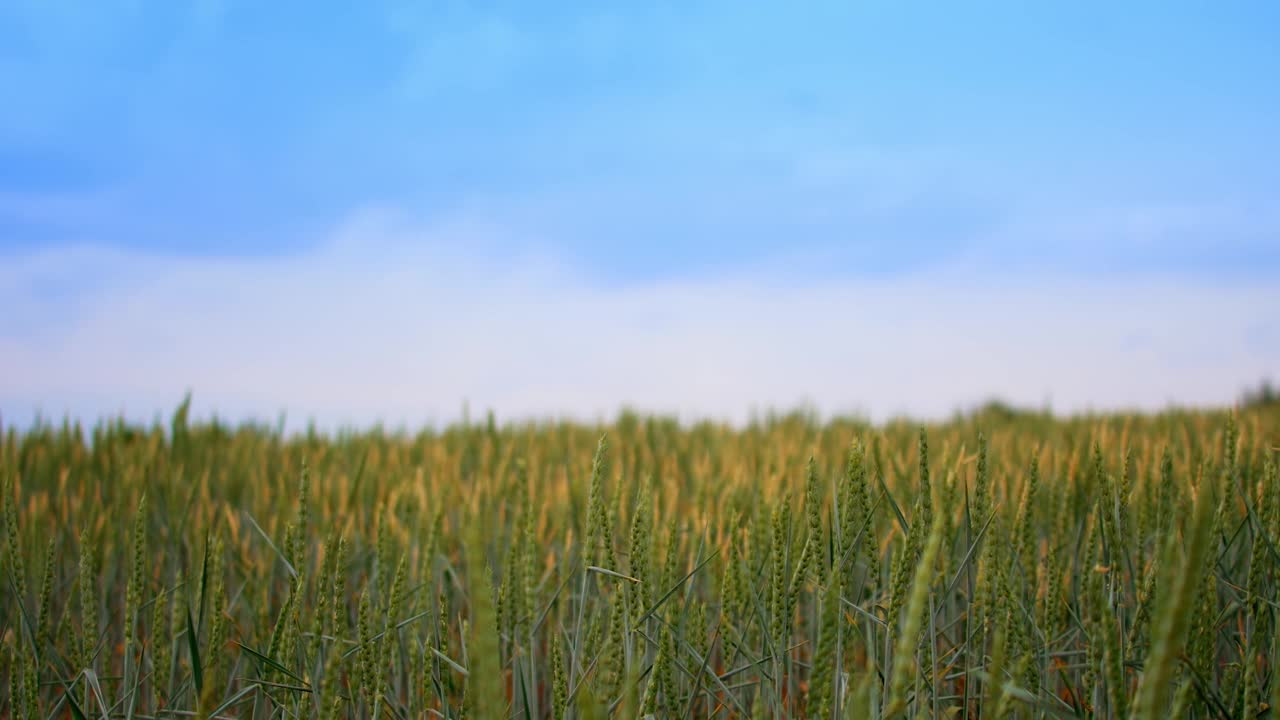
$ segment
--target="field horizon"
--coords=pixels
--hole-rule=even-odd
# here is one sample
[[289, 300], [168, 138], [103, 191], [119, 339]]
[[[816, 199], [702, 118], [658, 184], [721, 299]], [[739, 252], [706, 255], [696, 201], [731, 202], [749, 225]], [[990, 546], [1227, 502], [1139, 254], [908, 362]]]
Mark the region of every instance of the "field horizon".
[[983, 416], [1030, 417], [1060, 421], [1102, 421], [1113, 417], [1178, 415], [1246, 410], [1280, 403], [1280, 389], [1268, 378], [1242, 389], [1235, 398], [1216, 403], [1181, 404], [1173, 400], [1158, 408], [1114, 407], [1055, 410], [1050, 402], [1036, 404], [1014, 402], [991, 394], [986, 399], [957, 406], [946, 414], [895, 412], [876, 419], [864, 412], [823, 411], [805, 400], [785, 406], [749, 410], [742, 421], [712, 414], [697, 414], [649, 409], [621, 403], [610, 418], [601, 413], [591, 417], [570, 413], [525, 413], [507, 417], [499, 416], [500, 408], [485, 407], [473, 414], [470, 402], [462, 401], [460, 410], [452, 419], [391, 422], [318, 423], [313, 416], [296, 421], [285, 408], [270, 419], [263, 415], [234, 416], [213, 410], [192, 410], [195, 393], [189, 392], [173, 404], [174, 412], [153, 412], [148, 419], [125, 410], [114, 413], [80, 414], [66, 411], [57, 416], [37, 409], [26, 424], [15, 424], [0, 408], [0, 434], [10, 429], [28, 433], [43, 427], [88, 427], [102, 422], [120, 423], [140, 427], [170, 424], [173, 413], [181, 413], [190, 423], [273, 431], [284, 436], [318, 434], [328, 437], [366, 433], [381, 433], [399, 436], [447, 432], [452, 429], [491, 424], [498, 427], [539, 427], [563, 424], [603, 428], [630, 417], [659, 418], [685, 429], [705, 425], [739, 431], [789, 418], [801, 418], [813, 424], [839, 424], [873, 428], [945, 425]]

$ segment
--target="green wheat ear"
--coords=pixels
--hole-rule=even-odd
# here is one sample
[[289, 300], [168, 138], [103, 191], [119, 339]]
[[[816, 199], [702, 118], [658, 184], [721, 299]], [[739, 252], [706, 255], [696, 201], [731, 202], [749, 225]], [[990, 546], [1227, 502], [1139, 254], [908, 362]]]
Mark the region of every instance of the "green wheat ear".
[[360, 695], [368, 702], [372, 702], [374, 694], [377, 688], [376, 681], [376, 661], [378, 653], [374, 638], [372, 626], [372, 613], [369, 595], [369, 589], [367, 586], [362, 592], [359, 600], [357, 630], [359, 666], [358, 678]]
[[[80, 665], [81, 669], [94, 669], [98, 642], [98, 600], [96, 583], [97, 573], [94, 561], [94, 549], [87, 530], [81, 532], [79, 545], [80, 551], [78, 580], [81, 606], [81, 644]], [[89, 694], [86, 687], [86, 699]]]
[[323, 558], [321, 562], [319, 578], [315, 588], [315, 596], [310, 629], [310, 636], [306, 650], [306, 656], [314, 662], [319, 661], [324, 636], [330, 628], [331, 611], [329, 605], [332, 600], [330, 593], [334, 571], [334, 556], [336, 552], [336, 537], [330, 532], [322, 547]]
[[613, 544], [611, 521], [607, 508], [607, 501], [604, 485], [604, 468], [608, 446], [606, 436], [601, 435], [592, 463], [588, 504], [588, 522], [586, 534], [586, 560], [589, 565], [603, 564], [610, 569], [616, 570], [619, 566]]
[[[223, 672], [224, 646], [227, 638], [226, 627], [228, 609], [225, 581], [225, 546], [221, 533], [214, 535], [210, 566], [210, 582], [212, 587], [210, 613], [210, 628], [206, 664], [209, 675], [209, 684], [215, 687], [221, 687]], [[175, 606], [172, 633], [175, 638], [181, 631], [181, 619], [179, 615], [179, 607]]]
[[1030, 466], [1020, 506], [1015, 535], [1015, 556], [1021, 560], [1022, 575], [1029, 582], [1034, 583], [1039, 558], [1034, 516], [1037, 505], [1037, 494], [1039, 483], [1039, 466], [1038, 459], [1033, 457]]
[[843, 506], [847, 508], [844, 521], [842, 549], [849, 549], [854, 542], [857, 533], [862, 532], [862, 550], [867, 569], [867, 584], [873, 590], [880, 574], [880, 560], [878, 543], [871, 502], [872, 496], [864, 447], [861, 442], [855, 442], [849, 452], [846, 467], [846, 493], [849, 501]]
[[153, 609], [151, 625], [152, 642], [151, 647], [153, 700], [156, 710], [162, 708], [169, 693], [171, 670], [172, 637], [169, 633], [169, 593], [162, 587], [153, 600]]
[[773, 620], [769, 635], [770, 643], [780, 652], [785, 639], [784, 633], [790, 626], [790, 618], [785, 616], [787, 557], [789, 553], [789, 499], [784, 495], [781, 501], [774, 509], [771, 522], [772, 528], [772, 540], [770, 544], [769, 556], [771, 568], [770, 575], [769, 615]]
[[934, 567], [941, 547], [943, 523], [936, 518], [931, 528], [918, 564], [916, 565], [904, 617], [894, 650], [890, 690], [885, 706], [885, 717], [893, 717], [905, 711], [907, 684], [916, 668], [915, 655], [921, 629], [928, 606], [928, 599], [934, 573]]
[[54, 575], [56, 559], [56, 539], [51, 537], [48, 542], [44, 562], [44, 571], [40, 590], [39, 611], [36, 623], [36, 642], [35, 647], [37, 655], [43, 657], [47, 653], [50, 646], [50, 637], [52, 633], [53, 595]]
[[133, 547], [132, 568], [127, 587], [124, 620], [125, 633], [123, 650], [125, 655], [126, 669], [132, 663], [133, 645], [137, 639], [138, 625], [138, 613], [143, 587], [143, 575], [147, 560], [147, 497], [144, 492], [138, 506], [133, 527]]
[[386, 670], [390, 665], [393, 651], [398, 651], [399, 645], [399, 634], [396, 626], [402, 618], [406, 592], [407, 572], [407, 565], [406, 558], [402, 557], [397, 566], [392, 586], [390, 601], [386, 612], [383, 636], [380, 641], [380, 651], [379, 662], [380, 674], [384, 681], [383, 685], [379, 689], [384, 693], [388, 689], [385, 684]]
[[818, 642], [813, 661], [814, 665], [811, 677], [809, 700], [810, 707], [816, 709], [818, 718], [831, 718], [839, 681], [836, 673], [837, 653], [839, 653], [838, 642], [841, 635], [841, 623], [840, 603], [841, 589], [839, 572], [833, 572], [828, 578], [828, 585], [820, 594], [820, 622], [818, 628]]
[[1168, 701], [1167, 691], [1191, 621], [1191, 609], [1209, 548], [1209, 540], [1213, 525], [1217, 502], [1215, 482], [1207, 478], [1201, 481], [1197, 494], [1194, 516], [1185, 543], [1181, 548], [1172, 542], [1167, 543], [1162, 563], [1174, 570], [1166, 574], [1162, 601], [1153, 619], [1152, 648], [1144, 668], [1134, 709], [1134, 717], [1138, 720], [1154, 720], [1162, 716], [1162, 706]]
[[979, 434], [978, 442], [979, 446], [973, 497], [973, 511], [970, 516], [977, 522], [984, 522], [990, 511], [991, 498], [990, 500], [988, 447], [985, 435]]
[[6, 555], [15, 592], [15, 598], [21, 603], [25, 603], [26, 589], [25, 561], [18, 533], [18, 520], [14, 497], [16, 490], [12, 478], [7, 478], [4, 483], [2, 500], [6, 530]]
[[561, 648], [562, 642], [557, 632], [551, 642], [550, 659], [553, 678], [552, 717], [558, 720], [564, 718], [567, 704], [568, 688], [568, 681], [564, 666], [564, 661]]
[[654, 595], [653, 559], [652, 478], [650, 477], [641, 483], [632, 519], [629, 549], [629, 567], [631, 576], [639, 580], [635, 592], [639, 600], [632, 605], [632, 625], [638, 624], [642, 613], [652, 606], [656, 599]]

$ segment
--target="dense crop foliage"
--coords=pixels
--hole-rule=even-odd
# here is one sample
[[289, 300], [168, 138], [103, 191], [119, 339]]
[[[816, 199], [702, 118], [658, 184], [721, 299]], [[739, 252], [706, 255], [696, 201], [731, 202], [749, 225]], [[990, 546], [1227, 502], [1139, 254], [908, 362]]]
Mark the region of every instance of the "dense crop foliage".
[[184, 406], [167, 426], [40, 427], [0, 438], [4, 530], [0, 600], [0, 717], [118, 717], [658, 718], [1275, 717], [1280, 690], [1276, 589], [1280, 544], [1280, 486], [1276, 466], [1280, 411], [1268, 405], [1240, 413], [1179, 413], [1063, 419], [993, 410], [923, 429], [900, 422], [878, 427], [786, 415], [739, 430], [624, 414], [611, 426], [481, 424], [407, 437], [381, 433], [286, 437], [265, 428], [188, 423]]

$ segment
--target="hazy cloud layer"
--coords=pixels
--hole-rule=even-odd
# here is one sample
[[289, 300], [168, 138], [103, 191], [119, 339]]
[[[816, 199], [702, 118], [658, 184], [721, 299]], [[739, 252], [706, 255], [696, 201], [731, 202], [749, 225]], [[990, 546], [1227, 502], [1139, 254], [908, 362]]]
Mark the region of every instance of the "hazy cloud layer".
[[810, 404], [825, 413], [858, 412], [879, 419], [900, 412], [934, 417], [993, 397], [1062, 411], [1230, 402], [1242, 388], [1270, 374], [1280, 353], [1280, 329], [1270, 314], [1280, 303], [1280, 288], [1263, 284], [1210, 284], [1157, 276], [1080, 280], [1070, 275], [987, 276], [972, 262], [922, 272], [812, 281], [757, 270], [607, 287], [551, 257], [510, 257], [510, 230], [463, 221], [425, 226], [388, 213], [364, 213], [306, 254], [269, 258], [208, 260], [79, 247], [10, 255], [0, 267], [0, 411], [7, 423], [28, 423], [37, 410], [53, 417], [123, 412], [141, 420], [172, 409], [186, 388], [194, 390], [197, 414], [272, 420], [284, 410], [295, 427], [312, 416], [326, 427], [380, 421], [411, 426], [457, 418], [465, 400], [476, 413], [492, 407], [501, 419], [536, 416], [611, 417], [621, 406], [744, 421], [753, 410]]

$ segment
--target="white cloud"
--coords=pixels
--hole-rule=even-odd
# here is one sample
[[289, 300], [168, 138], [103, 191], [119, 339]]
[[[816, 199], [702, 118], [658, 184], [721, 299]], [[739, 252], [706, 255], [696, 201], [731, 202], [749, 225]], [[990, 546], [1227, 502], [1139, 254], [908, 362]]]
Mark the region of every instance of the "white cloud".
[[1174, 278], [1001, 277], [959, 267], [870, 279], [784, 281], [761, 270], [621, 287], [604, 287], [554, 259], [500, 256], [511, 231], [471, 221], [425, 226], [387, 213], [356, 216], [310, 253], [286, 257], [205, 260], [83, 248], [45, 250], [0, 261], [0, 411], [8, 422], [27, 422], [37, 409], [54, 418], [66, 412], [88, 417], [122, 411], [141, 420], [171, 410], [187, 387], [193, 390], [198, 413], [271, 420], [283, 409], [296, 425], [313, 416], [324, 426], [381, 421], [410, 425], [456, 418], [465, 399], [476, 412], [493, 407], [501, 418], [567, 414], [588, 419], [611, 416], [623, 405], [682, 415], [744, 420], [753, 409], [787, 409], [805, 401], [824, 412], [859, 411], [878, 419], [901, 412], [935, 417], [993, 396], [1061, 411], [1230, 402], [1241, 389], [1274, 371], [1274, 341], [1257, 334], [1276, 327], [1268, 311], [1280, 305], [1280, 287], [1197, 284]]

